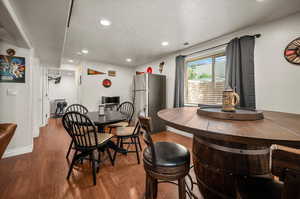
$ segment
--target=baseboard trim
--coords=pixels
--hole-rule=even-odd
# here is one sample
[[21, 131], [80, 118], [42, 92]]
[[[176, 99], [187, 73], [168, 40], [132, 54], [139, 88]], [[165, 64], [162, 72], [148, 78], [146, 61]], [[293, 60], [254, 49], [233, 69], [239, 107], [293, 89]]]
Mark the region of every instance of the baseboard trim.
[[19, 155], [23, 154], [30, 153], [33, 151], [33, 145], [34, 144], [22, 147], [11, 149], [6, 150], [3, 156], [3, 158], [6, 158]]
[[33, 138], [35, 138], [39, 136], [39, 126], [34, 126], [33, 131]]
[[193, 138], [193, 134], [182, 131], [171, 127], [167, 126], [167, 130], [175, 133], [178, 134], [182, 135], [186, 137]]

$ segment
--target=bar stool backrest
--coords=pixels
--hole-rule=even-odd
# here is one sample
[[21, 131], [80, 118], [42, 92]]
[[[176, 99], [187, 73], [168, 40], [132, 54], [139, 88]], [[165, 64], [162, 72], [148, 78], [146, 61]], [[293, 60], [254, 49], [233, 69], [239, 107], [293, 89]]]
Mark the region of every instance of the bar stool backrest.
[[139, 121], [141, 130], [143, 130], [143, 137], [144, 141], [150, 149], [152, 158], [152, 163], [154, 167], [156, 164], [156, 155], [154, 147], [154, 144], [152, 138], [150, 134], [151, 134], [153, 127], [152, 129], [152, 125], [151, 118], [149, 117], [140, 116], [138, 117]]

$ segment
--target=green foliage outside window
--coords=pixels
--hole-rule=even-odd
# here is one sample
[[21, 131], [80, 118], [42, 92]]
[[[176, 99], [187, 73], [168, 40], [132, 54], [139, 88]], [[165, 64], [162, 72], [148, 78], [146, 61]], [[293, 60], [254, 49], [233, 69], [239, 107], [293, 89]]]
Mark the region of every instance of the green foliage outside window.
[[187, 70], [188, 76], [188, 80], [204, 80], [212, 78], [212, 75], [210, 74], [204, 73], [198, 74], [196, 71], [196, 67], [190, 66], [192, 67], [188, 67]]

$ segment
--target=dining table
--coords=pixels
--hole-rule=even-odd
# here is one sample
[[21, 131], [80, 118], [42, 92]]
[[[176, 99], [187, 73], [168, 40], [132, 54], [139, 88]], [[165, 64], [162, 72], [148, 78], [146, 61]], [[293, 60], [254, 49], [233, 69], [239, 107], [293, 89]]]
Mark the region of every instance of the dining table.
[[238, 178], [250, 176], [264, 176], [272, 174], [270, 170], [272, 149], [273, 145], [281, 145], [300, 149], [300, 115], [296, 114], [270, 111], [263, 111], [264, 119], [252, 121], [237, 121], [233, 120], [219, 119], [197, 114], [198, 107], [182, 107], [176, 108], [165, 109], [158, 112], [158, 117], [165, 122], [166, 125], [188, 133], [193, 134], [193, 159], [194, 169], [200, 191], [205, 199], [210, 198], [237, 198], [237, 186]]
[[124, 121], [127, 119], [127, 116], [124, 114], [118, 111], [114, 110], [106, 110], [103, 115], [99, 115], [99, 112], [88, 112], [87, 115], [94, 123], [98, 128], [98, 132], [104, 132], [104, 127], [107, 125], [116, 123]]
[[[105, 131], [104, 129], [106, 125], [112, 124], [120, 122], [127, 120], [127, 116], [124, 114], [118, 111], [114, 110], [105, 110], [103, 115], [100, 115], [99, 112], [88, 112], [87, 115], [90, 119], [90, 120], [94, 122], [95, 126], [97, 126], [98, 132], [99, 133], [105, 133]], [[109, 158], [113, 165], [114, 163], [114, 159], [115, 155], [117, 152], [125, 154], [128, 151], [125, 149], [121, 148], [115, 144], [112, 140], [110, 140], [106, 143], [108, 147], [109, 148], [115, 151], [113, 157], [110, 154], [110, 152], [108, 152]]]

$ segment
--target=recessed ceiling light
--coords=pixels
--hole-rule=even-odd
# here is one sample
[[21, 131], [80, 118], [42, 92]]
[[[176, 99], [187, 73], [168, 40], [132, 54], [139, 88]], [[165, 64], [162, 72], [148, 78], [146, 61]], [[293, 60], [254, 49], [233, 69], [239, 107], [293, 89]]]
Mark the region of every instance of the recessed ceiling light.
[[169, 44], [169, 42], [165, 41], [164, 41], [160, 44], [163, 46], [168, 46]]
[[258, 2], [263, 2], [265, 0], [255, 0]]
[[110, 26], [111, 24], [111, 22], [109, 20], [105, 19], [101, 19], [100, 22], [101, 25], [104, 26]]
[[81, 53], [86, 54], [88, 54], [89, 51], [87, 49], [83, 49], [82, 48]]
[[74, 60], [70, 59], [69, 58], [68, 62], [73, 63], [74, 63]]
[[128, 62], [132, 62], [132, 59], [130, 58], [126, 58], [127, 63]]

